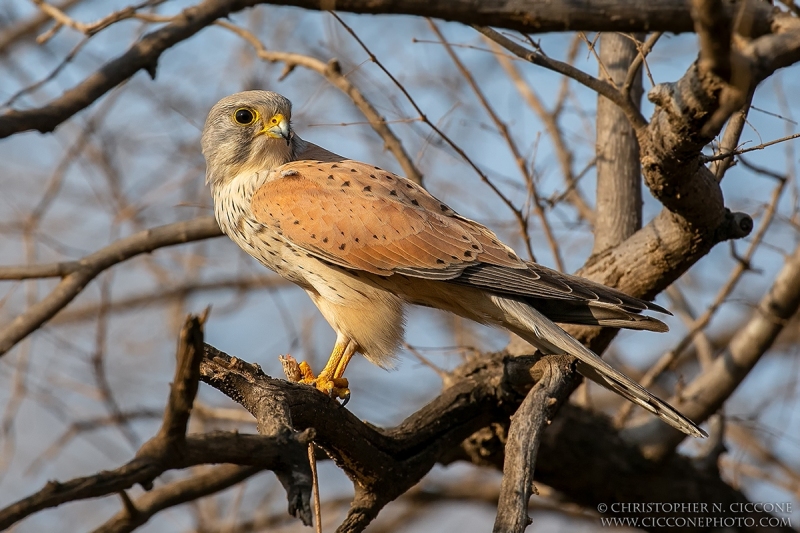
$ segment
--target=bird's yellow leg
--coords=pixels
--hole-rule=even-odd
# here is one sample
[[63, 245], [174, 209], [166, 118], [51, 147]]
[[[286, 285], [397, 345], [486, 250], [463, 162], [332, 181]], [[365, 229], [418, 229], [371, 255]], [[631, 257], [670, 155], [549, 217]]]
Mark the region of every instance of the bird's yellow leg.
[[303, 375], [301, 382], [314, 385], [319, 390], [331, 396], [344, 400], [345, 405], [349, 400], [350, 392], [347, 379], [342, 377], [347, 365], [358, 348], [355, 342], [339, 334], [335, 345], [327, 363], [319, 375], [315, 377], [309, 365], [304, 362], [300, 364], [300, 369]]

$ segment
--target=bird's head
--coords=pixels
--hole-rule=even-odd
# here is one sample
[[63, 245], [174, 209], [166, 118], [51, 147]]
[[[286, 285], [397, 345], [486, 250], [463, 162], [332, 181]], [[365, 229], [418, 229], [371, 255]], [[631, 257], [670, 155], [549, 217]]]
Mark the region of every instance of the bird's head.
[[202, 136], [202, 151], [205, 157], [207, 166], [206, 181], [212, 185], [224, 182], [245, 171], [268, 170], [293, 160], [297, 141], [291, 127], [291, 102], [280, 94], [267, 91], [245, 91], [223, 98], [212, 107], [206, 120]]

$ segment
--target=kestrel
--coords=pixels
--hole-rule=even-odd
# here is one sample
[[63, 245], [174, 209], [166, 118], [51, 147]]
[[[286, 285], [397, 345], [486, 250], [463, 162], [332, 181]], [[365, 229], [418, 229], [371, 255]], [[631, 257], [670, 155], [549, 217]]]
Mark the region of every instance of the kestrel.
[[215, 216], [222, 230], [245, 251], [266, 266], [304, 289], [338, 336], [327, 366], [315, 377], [305, 362], [301, 366], [307, 383], [332, 396], [347, 400], [350, 394], [343, 371], [357, 351], [382, 368], [390, 364], [404, 334], [404, 309], [408, 303], [445, 310], [480, 323], [499, 326], [515, 333], [546, 354], [567, 354], [576, 358], [579, 372], [653, 413], [677, 429], [694, 436], [705, 436], [705, 432], [676, 410], [615, 369], [560, 328], [554, 322], [667, 332], [663, 322], [638, 314], [646, 309], [666, 313], [665, 309], [588, 280], [565, 274], [522, 259], [489, 229], [460, 215], [415, 183], [377, 167], [340, 156], [300, 138], [291, 128], [291, 101], [272, 91], [247, 91], [223, 98], [210, 110], [202, 136], [202, 147], [207, 165], [206, 179], [213, 193]]

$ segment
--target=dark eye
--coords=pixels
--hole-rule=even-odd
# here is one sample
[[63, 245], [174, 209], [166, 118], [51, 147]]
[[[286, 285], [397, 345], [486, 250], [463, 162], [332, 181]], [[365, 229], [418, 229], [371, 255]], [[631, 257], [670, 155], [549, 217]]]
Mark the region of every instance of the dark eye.
[[239, 108], [234, 113], [234, 119], [237, 124], [245, 126], [251, 125], [256, 119], [255, 113], [249, 109], [245, 108]]

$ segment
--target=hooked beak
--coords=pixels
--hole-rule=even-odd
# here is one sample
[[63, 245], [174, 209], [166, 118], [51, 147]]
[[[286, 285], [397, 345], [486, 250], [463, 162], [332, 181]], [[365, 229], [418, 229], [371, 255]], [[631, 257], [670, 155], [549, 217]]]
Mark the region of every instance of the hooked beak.
[[266, 123], [263, 129], [258, 132], [258, 134], [264, 134], [271, 138], [280, 139], [284, 139], [289, 146], [291, 139], [291, 132], [289, 127], [289, 123], [282, 114], [276, 114]]

